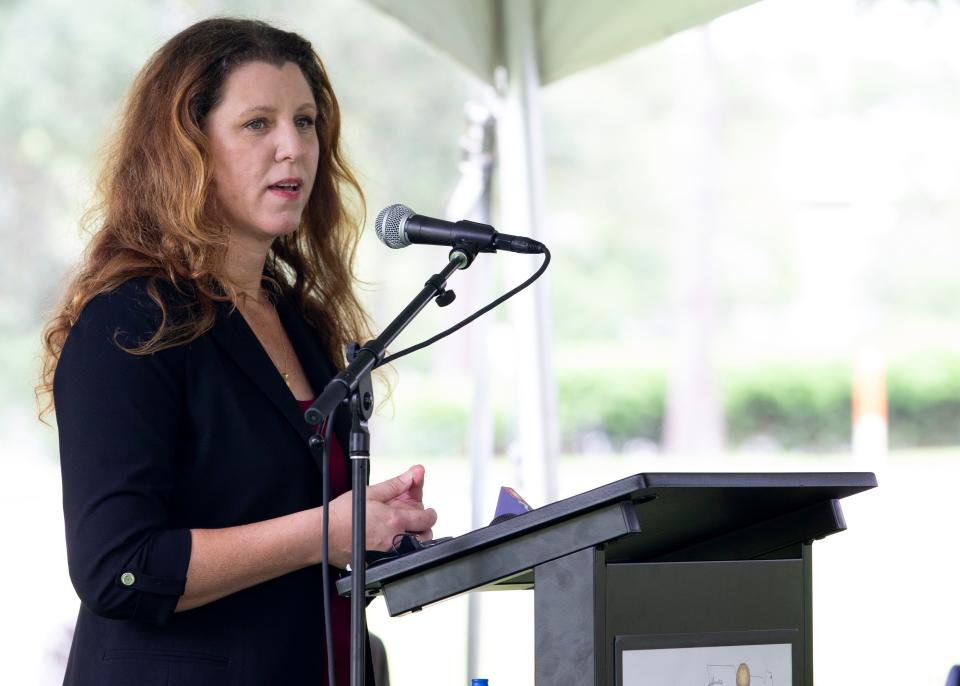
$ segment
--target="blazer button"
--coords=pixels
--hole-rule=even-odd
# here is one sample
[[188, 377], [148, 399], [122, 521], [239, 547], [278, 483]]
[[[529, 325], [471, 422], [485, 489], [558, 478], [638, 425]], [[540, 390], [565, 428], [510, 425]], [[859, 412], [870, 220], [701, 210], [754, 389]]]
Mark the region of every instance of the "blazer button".
[[135, 582], [135, 575], [130, 572], [126, 572], [121, 575], [120, 580], [123, 585], [128, 587], [132, 586]]

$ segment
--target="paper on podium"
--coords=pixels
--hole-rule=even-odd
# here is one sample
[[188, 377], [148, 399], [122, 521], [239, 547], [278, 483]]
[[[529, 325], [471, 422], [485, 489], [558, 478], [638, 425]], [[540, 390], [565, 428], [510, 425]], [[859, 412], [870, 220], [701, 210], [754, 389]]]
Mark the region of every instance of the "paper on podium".
[[501, 487], [494, 517], [490, 524], [495, 524], [532, 510], [533, 509], [513, 488], [507, 487]]

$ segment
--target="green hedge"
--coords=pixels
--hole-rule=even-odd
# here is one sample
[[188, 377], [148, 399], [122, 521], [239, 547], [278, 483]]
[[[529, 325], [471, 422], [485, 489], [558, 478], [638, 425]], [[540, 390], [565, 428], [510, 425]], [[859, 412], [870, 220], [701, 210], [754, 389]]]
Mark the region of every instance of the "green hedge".
[[603, 432], [618, 448], [631, 439], [641, 438], [660, 442], [664, 411], [664, 400], [666, 388], [665, 374], [660, 370], [629, 369], [617, 370], [604, 369], [590, 372], [578, 371], [560, 372], [557, 381], [557, 412], [562, 444], [568, 451], [575, 444], [577, 436], [590, 431]]
[[[788, 449], [843, 450], [850, 443], [852, 365], [848, 362], [835, 361], [818, 363], [761, 363], [753, 366], [720, 370], [728, 444], [734, 449], [759, 437]], [[559, 413], [562, 436], [568, 448], [576, 434], [592, 430], [601, 430], [618, 446], [635, 437], [659, 442], [664, 409], [665, 381], [664, 372], [627, 370], [621, 372], [567, 373], [559, 378]], [[888, 392], [890, 444], [895, 448], [960, 444], [960, 355], [930, 353], [890, 362], [888, 373]]]
[[960, 356], [941, 353], [922, 354], [889, 366], [888, 385], [890, 429], [890, 442], [893, 447], [952, 445], [960, 443]]
[[[759, 439], [787, 450], [838, 450], [850, 446], [852, 364], [838, 361], [819, 363], [759, 363], [753, 366], [722, 369], [721, 377], [728, 444], [734, 449]], [[660, 443], [666, 392], [666, 377], [664, 369], [633, 369], [560, 372], [557, 379], [559, 428], [564, 452], [578, 449], [579, 438], [590, 432], [603, 433], [617, 449], [636, 438]], [[893, 447], [931, 446], [960, 444], [960, 355], [924, 355], [891, 363], [888, 372], [890, 442]], [[444, 452], [465, 448], [469, 409], [466, 404], [425, 400], [408, 406], [408, 418], [416, 427], [413, 447], [423, 452]], [[500, 407], [496, 413], [497, 450], [502, 451], [513, 430], [510, 407]]]
[[769, 363], [745, 369], [731, 369], [723, 373], [724, 404], [728, 441], [733, 448], [758, 437], [764, 437], [787, 449], [834, 449], [849, 444], [851, 429], [851, 373], [849, 365], [840, 363], [806, 364]]

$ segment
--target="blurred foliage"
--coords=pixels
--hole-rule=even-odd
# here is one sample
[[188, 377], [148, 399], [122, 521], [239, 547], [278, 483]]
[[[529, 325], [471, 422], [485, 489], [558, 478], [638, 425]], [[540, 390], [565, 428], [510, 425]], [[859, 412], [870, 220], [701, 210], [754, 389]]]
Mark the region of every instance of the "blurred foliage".
[[[811, 450], [841, 451], [849, 447], [851, 434], [851, 365], [845, 361], [768, 361], [723, 369], [724, 406], [728, 442], [732, 449], [763, 452]], [[563, 451], [576, 453], [598, 449], [617, 451], [656, 450], [661, 439], [667, 378], [661, 368], [588, 369], [565, 369], [558, 374], [558, 417]], [[960, 443], [960, 355], [940, 351], [891, 362], [888, 372], [889, 437], [891, 447], [954, 445]], [[440, 392], [420, 395], [407, 403], [397, 418], [413, 430], [404, 432], [403, 449], [416, 453], [450, 455], [465, 452], [469, 409], [466, 403], [453, 401], [437, 402]], [[509, 407], [501, 405], [496, 412], [496, 445], [499, 452], [508, 450], [512, 427]]]
[[[785, 361], [760, 363], [747, 367], [726, 369], [721, 374], [728, 441], [731, 447], [752, 450], [836, 449], [850, 443], [850, 366], [840, 363], [800, 363]], [[637, 441], [647, 441], [650, 447], [660, 442], [665, 403], [666, 381], [662, 371], [625, 368], [621, 370], [608, 369], [591, 373], [565, 373], [559, 379], [561, 429], [566, 449], [576, 449], [579, 435], [598, 431], [607, 436], [613, 449], [630, 448]]]
[[950, 445], [960, 444], [960, 356], [939, 352], [922, 355], [917, 355], [891, 365], [888, 374], [890, 429], [890, 442], [893, 447]]
[[19, 405], [29, 411], [33, 411], [34, 399], [33, 389], [38, 362], [37, 357], [40, 332], [37, 328], [0, 338], [0, 367], [3, 371], [3, 383], [0, 383], [0, 407]]
[[458, 455], [463, 454], [466, 442], [466, 428], [468, 424], [469, 410], [465, 402], [451, 402], [443, 399], [443, 395], [437, 394], [423, 397], [404, 407], [404, 423], [413, 429], [404, 433], [403, 441], [404, 447], [410, 454], [425, 455]]
[[780, 447], [788, 449], [836, 449], [849, 444], [851, 431], [851, 372], [848, 364], [836, 362], [814, 363], [779, 362], [760, 364], [746, 368], [729, 370], [724, 376], [724, 399], [728, 438], [732, 445], [761, 448]]
[[592, 371], [570, 370], [563, 373], [557, 378], [558, 398], [558, 417], [562, 442], [567, 450], [578, 448], [578, 438], [598, 432], [607, 437], [613, 447], [621, 448], [633, 439], [644, 439], [659, 443], [664, 412], [665, 378], [663, 370], [626, 368], [621, 370], [605, 369]]

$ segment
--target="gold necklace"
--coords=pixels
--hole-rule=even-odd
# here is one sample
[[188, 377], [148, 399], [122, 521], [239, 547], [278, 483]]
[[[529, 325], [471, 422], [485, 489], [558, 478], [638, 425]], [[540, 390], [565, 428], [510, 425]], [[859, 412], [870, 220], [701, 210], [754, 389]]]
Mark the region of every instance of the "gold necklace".
[[269, 308], [277, 322], [280, 333], [277, 343], [284, 360], [280, 363], [270, 352], [271, 346], [267, 345], [268, 337], [250, 322], [252, 318], [244, 317], [260, 344], [288, 387], [290, 387], [290, 370], [291, 365], [286, 335], [277, 311], [269, 297], [264, 304], [252, 297], [243, 294], [244, 309], [248, 298], [259, 305]]
[[274, 313], [279, 326], [280, 334], [280, 345], [284, 359], [284, 364], [276, 366], [287, 386], [290, 387], [290, 357], [288, 353], [288, 341], [276, 308], [271, 305], [271, 309]]

